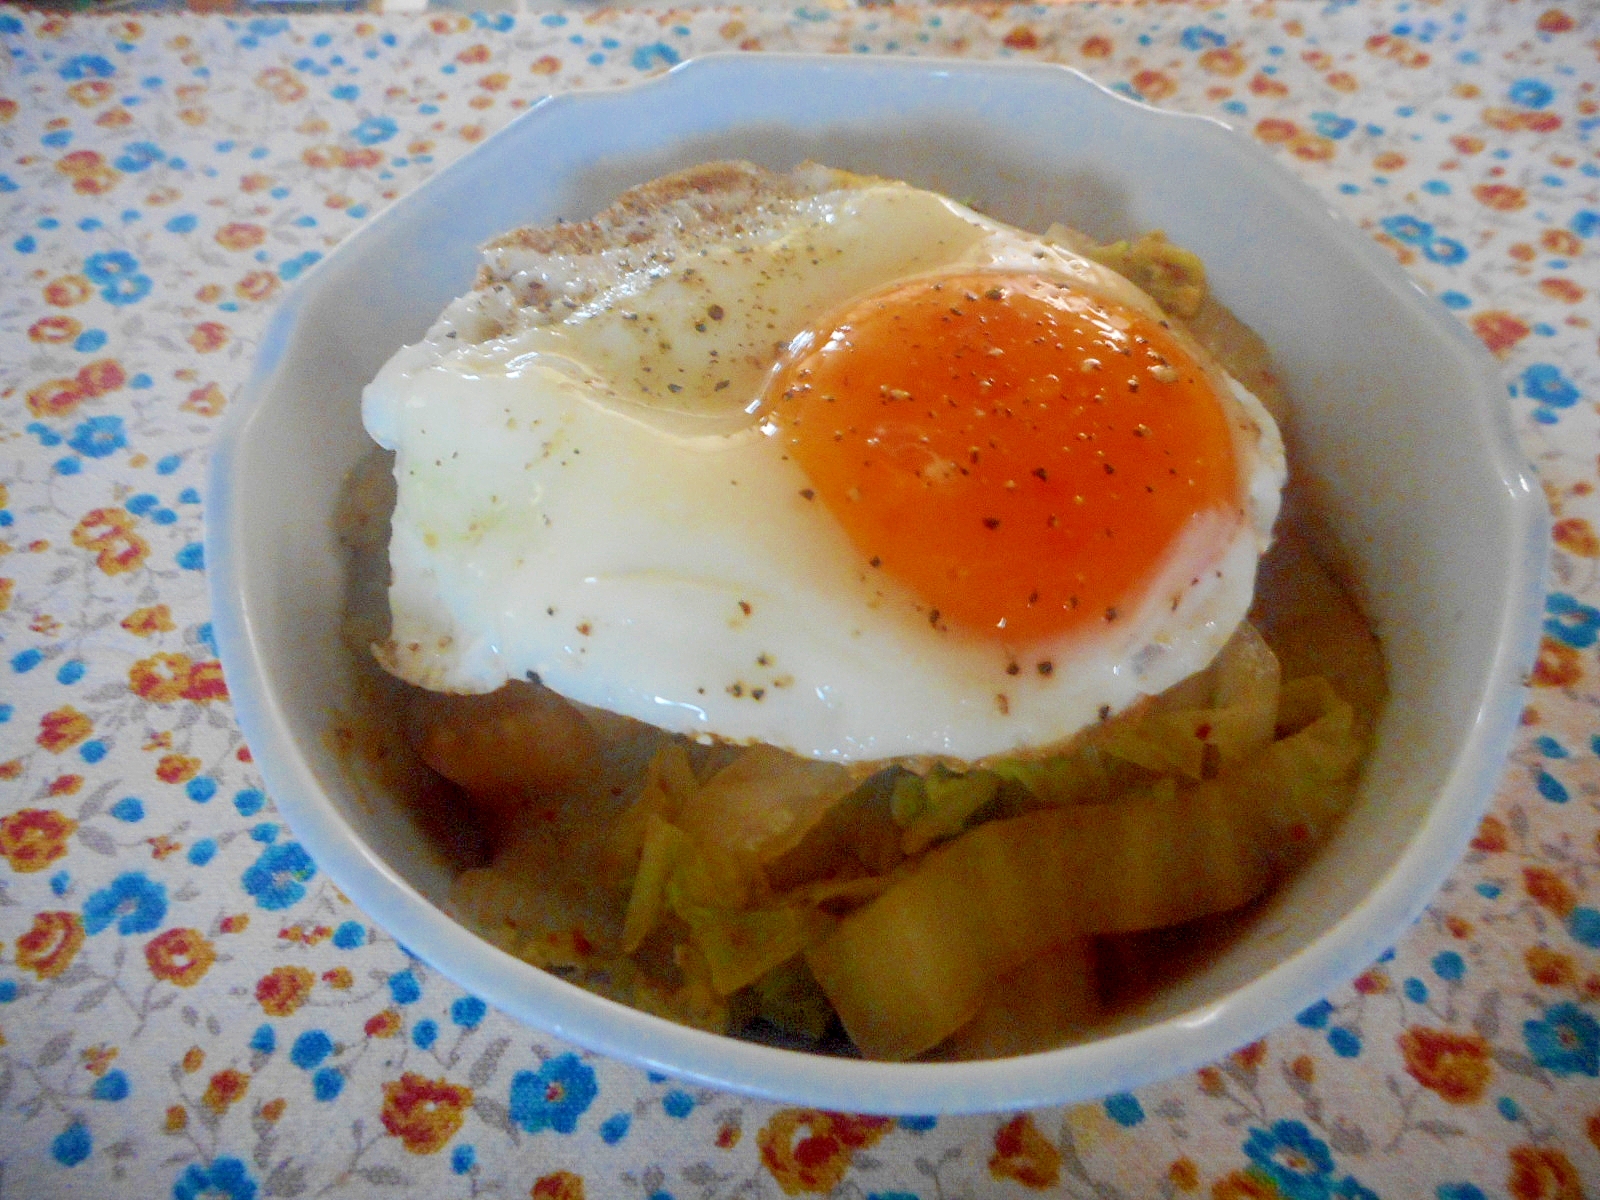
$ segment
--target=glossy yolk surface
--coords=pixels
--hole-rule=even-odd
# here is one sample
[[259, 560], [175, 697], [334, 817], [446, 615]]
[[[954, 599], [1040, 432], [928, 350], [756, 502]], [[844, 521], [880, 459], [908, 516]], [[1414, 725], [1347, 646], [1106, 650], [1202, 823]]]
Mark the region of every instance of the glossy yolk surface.
[[768, 417], [812, 484], [802, 495], [828, 506], [871, 566], [894, 575], [924, 600], [933, 625], [958, 625], [1018, 643], [1112, 622], [1141, 599], [1196, 514], [1219, 513], [1232, 529], [1241, 518], [1239, 469], [1227, 415], [1203, 369], [1164, 326], [1131, 308], [1088, 296], [1061, 282], [1023, 274], [982, 272], [906, 282], [854, 303], [779, 367]]

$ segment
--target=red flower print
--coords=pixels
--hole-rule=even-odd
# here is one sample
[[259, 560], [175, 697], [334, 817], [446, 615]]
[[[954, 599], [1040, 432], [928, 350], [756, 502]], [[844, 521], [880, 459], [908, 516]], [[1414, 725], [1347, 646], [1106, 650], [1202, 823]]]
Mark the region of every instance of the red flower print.
[[182, 695], [187, 682], [191, 664], [187, 655], [163, 652], [135, 662], [129, 670], [129, 685], [132, 691], [143, 699], [158, 704], [168, 704], [177, 701]]
[[1534, 866], [1523, 868], [1524, 885], [1529, 895], [1538, 904], [1557, 917], [1563, 919], [1570, 915], [1577, 903], [1577, 897], [1570, 885], [1546, 867]]
[[176, 627], [172, 619], [169, 607], [163, 603], [152, 606], [136, 609], [120, 622], [121, 627], [126, 631], [140, 637], [148, 637], [158, 632], [168, 632]]
[[0, 818], [0, 855], [5, 858], [13, 870], [19, 873], [29, 873], [43, 870], [67, 854], [66, 841], [78, 827], [76, 821], [55, 810], [25, 809]]
[[1471, 324], [1473, 331], [1486, 346], [1496, 355], [1503, 356], [1531, 333], [1530, 327], [1520, 319], [1504, 311], [1491, 310], [1479, 314], [1472, 319]]
[[215, 961], [216, 955], [213, 944], [196, 930], [189, 928], [175, 928], [168, 930], [154, 938], [146, 945], [144, 953], [151, 973], [158, 979], [167, 981], [183, 987], [191, 986], [200, 980]]
[[1023, 1113], [1014, 1117], [997, 1130], [993, 1140], [994, 1150], [988, 1164], [991, 1176], [997, 1179], [1011, 1179], [1033, 1189], [1040, 1190], [1052, 1187], [1058, 1182], [1061, 1162], [1060, 1152], [1038, 1130], [1029, 1114]]
[[537, 1178], [529, 1194], [535, 1200], [585, 1200], [585, 1192], [582, 1178], [568, 1171], [560, 1170]]
[[1493, 210], [1506, 212], [1520, 210], [1526, 206], [1527, 200], [1523, 189], [1511, 185], [1501, 184], [1481, 184], [1473, 188], [1472, 194], [1480, 203]]
[[842, 1180], [856, 1151], [870, 1146], [880, 1139], [893, 1123], [885, 1118], [848, 1115], [813, 1109], [787, 1108], [774, 1113], [756, 1136], [763, 1164], [786, 1194], [795, 1195], [804, 1192], [830, 1193]]
[[44, 286], [44, 297], [47, 303], [57, 307], [71, 307], [86, 301], [93, 293], [89, 281], [81, 275], [72, 275], [57, 278]]
[[173, 785], [187, 782], [198, 773], [202, 765], [199, 759], [189, 756], [174, 753], [165, 755], [157, 762], [156, 774], [162, 781]]
[[213, 1075], [202, 1098], [202, 1102], [213, 1112], [221, 1115], [234, 1103], [244, 1096], [248, 1088], [250, 1078], [248, 1074], [232, 1068], [227, 1068]]
[[1452, 1104], [1472, 1104], [1480, 1099], [1493, 1073], [1491, 1048], [1481, 1036], [1455, 1033], [1449, 1030], [1414, 1027], [1400, 1034], [1397, 1039], [1408, 1072], [1421, 1084]]
[[143, 564], [149, 553], [149, 545], [133, 530], [134, 518], [121, 508], [96, 508], [87, 513], [75, 526], [71, 535], [72, 541], [82, 549], [95, 551], [97, 565], [105, 574], [114, 575], [130, 572]]
[[229, 328], [221, 323], [208, 321], [196, 325], [187, 338], [188, 342], [197, 352], [204, 353], [214, 352], [226, 345], [229, 339]]
[[274, 968], [258, 980], [255, 990], [256, 1000], [268, 1015], [281, 1017], [291, 1015], [308, 997], [314, 985], [314, 978], [310, 971], [298, 966], [287, 965]]
[[234, 222], [221, 227], [214, 236], [218, 244], [229, 250], [238, 251], [248, 250], [260, 245], [265, 240], [266, 232], [261, 226], [251, 223]]
[[77, 379], [54, 379], [38, 385], [28, 391], [27, 402], [29, 410], [34, 416], [42, 418], [70, 416], [87, 397]]
[[104, 359], [92, 362], [80, 369], [76, 377], [76, 381], [81, 391], [88, 397], [95, 398], [120, 389], [125, 385], [127, 378], [126, 373], [118, 361], [114, 359]]
[[[180, 407], [184, 410], [208, 417], [215, 417], [220, 415], [226, 404], [226, 396], [214, 381], [191, 391]], [[266, 275], [275, 282], [276, 276]]]
[[451, 1084], [444, 1079], [432, 1080], [408, 1071], [398, 1080], [383, 1084], [382, 1123], [390, 1135], [400, 1137], [405, 1149], [414, 1154], [432, 1154], [442, 1148], [462, 1125], [465, 1110], [471, 1106], [473, 1095], [471, 1088]]
[[83, 326], [76, 319], [62, 315], [51, 315], [39, 319], [30, 326], [28, 333], [31, 340], [37, 343], [50, 344], [58, 344], [71, 341], [81, 333]]
[[37, 913], [30, 928], [18, 938], [16, 945], [16, 963], [20, 968], [32, 971], [41, 980], [57, 977], [71, 964], [86, 939], [81, 919], [77, 913], [61, 911]]
[[1510, 1169], [1507, 1180], [1508, 1191], [1517, 1200], [1585, 1200], [1585, 1193], [1578, 1172], [1565, 1153], [1554, 1146], [1527, 1146], [1514, 1147], [1509, 1153]]
[[51, 753], [60, 754], [86, 740], [93, 733], [93, 723], [89, 717], [69, 704], [43, 715], [40, 722], [40, 731], [36, 738], [37, 744]]

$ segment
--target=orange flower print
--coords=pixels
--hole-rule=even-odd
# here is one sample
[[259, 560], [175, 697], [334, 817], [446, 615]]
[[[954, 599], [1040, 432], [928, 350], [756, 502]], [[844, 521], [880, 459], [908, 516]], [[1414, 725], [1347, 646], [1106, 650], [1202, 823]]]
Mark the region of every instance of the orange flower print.
[[0, 577], [0, 612], [5, 612], [10, 608], [16, 581], [8, 577]]
[[176, 627], [171, 615], [170, 608], [164, 604], [157, 605], [136, 609], [119, 623], [125, 631], [140, 637], [149, 637], [158, 632], [169, 632]]
[[33, 342], [45, 344], [58, 344], [71, 341], [81, 333], [83, 328], [81, 322], [71, 317], [57, 314], [40, 318], [29, 327], [28, 334]]
[[143, 699], [158, 704], [170, 704], [180, 699], [187, 683], [191, 663], [187, 655], [162, 652], [136, 662], [129, 670], [129, 685], [132, 691]]
[[52, 754], [60, 754], [86, 740], [93, 733], [93, 721], [70, 704], [44, 714], [40, 722], [40, 731], [36, 738], [36, 743]]
[[565, 1170], [560, 1170], [537, 1178], [529, 1194], [534, 1200], [585, 1200], [585, 1191], [582, 1177]]
[[1577, 968], [1571, 956], [1542, 946], [1532, 946], [1525, 952], [1524, 959], [1529, 976], [1534, 982], [1547, 987], [1563, 987], [1576, 985], [1578, 979]]
[[180, 407], [184, 410], [208, 417], [214, 417], [220, 415], [226, 405], [226, 397], [216, 383], [212, 382], [191, 391]]
[[183, 987], [190, 987], [201, 979], [216, 959], [216, 953], [212, 943], [193, 928], [175, 928], [167, 930], [147, 943], [144, 953], [151, 973], [158, 979]]
[[1564, 550], [1579, 557], [1600, 557], [1600, 535], [1586, 518], [1570, 517], [1556, 521], [1552, 530], [1553, 541]]
[[157, 762], [156, 773], [157, 777], [166, 783], [175, 784], [185, 783], [197, 775], [202, 765], [199, 759], [189, 756], [174, 753], [165, 755]]
[[87, 278], [80, 275], [69, 275], [53, 280], [44, 287], [44, 297], [47, 303], [57, 307], [70, 307], [85, 302], [93, 294], [93, 290]]
[[314, 984], [314, 978], [310, 971], [302, 967], [289, 965], [275, 967], [257, 981], [254, 997], [268, 1015], [281, 1017], [291, 1015], [308, 997]]
[[1136, 73], [1132, 80], [1133, 87], [1146, 99], [1153, 102], [1170, 97], [1177, 89], [1177, 85], [1170, 75], [1157, 70], [1147, 69]]
[[1510, 1170], [1507, 1180], [1507, 1188], [1514, 1200], [1585, 1200], [1585, 1194], [1579, 1174], [1565, 1153], [1553, 1146], [1528, 1146], [1515, 1147], [1509, 1152]]
[[197, 703], [205, 703], [217, 699], [225, 699], [228, 695], [220, 662], [216, 660], [205, 660], [191, 664], [182, 694], [184, 698]]
[[256, 84], [267, 91], [280, 103], [293, 103], [303, 98], [306, 94], [306, 86], [289, 70], [280, 66], [264, 69], [256, 78]]
[[112, 93], [114, 89], [108, 80], [100, 79], [81, 80], [67, 89], [68, 95], [79, 105], [86, 108], [92, 108], [104, 102]]
[[1036, 50], [1039, 45], [1037, 36], [1031, 28], [1025, 25], [1020, 25], [1013, 28], [1004, 38], [1004, 43], [1008, 48], [1021, 51]]
[[1522, 188], [1504, 184], [1481, 184], [1473, 188], [1472, 195], [1483, 205], [1493, 210], [1505, 212], [1516, 211], [1526, 207], [1527, 199]]
[[256, 248], [265, 240], [266, 232], [261, 226], [252, 223], [234, 222], [221, 227], [214, 236], [218, 244], [229, 250], [240, 251]]
[[210, 353], [222, 348], [229, 341], [229, 328], [221, 323], [208, 321], [197, 324], [187, 338], [188, 342], [199, 353]]
[[15, 872], [24, 873], [41, 871], [67, 854], [66, 841], [78, 827], [76, 821], [55, 810], [37, 809], [24, 809], [0, 819], [0, 853]]
[[227, 1111], [230, 1106], [244, 1096], [248, 1088], [250, 1078], [248, 1074], [232, 1068], [227, 1068], [212, 1075], [201, 1101], [213, 1112], [219, 1115]]
[[279, 280], [277, 275], [269, 271], [253, 271], [246, 275], [234, 285], [235, 294], [244, 300], [258, 302], [271, 298], [279, 290]]
[[1236, 77], [1244, 72], [1247, 64], [1245, 59], [1237, 48], [1229, 46], [1211, 48], [1200, 55], [1199, 62], [1200, 67], [1209, 73], [1225, 77]]
[[365, 1021], [364, 1032], [368, 1037], [385, 1038], [395, 1036], [400, 1030], [402, 1026], [400, 1015], [396, 1009], [388, 1008]]
[[145, 562], [149, 553], [148, 543], [134, 531], [134, 518], [121, 508], [95, 508], [88, 513], [75, 525], [71, 535], [73, 543], [83, 549], [96, 552], [96, 565], [107, 575], [123, 574], [135, 570]]
[[76, 913], [61, 911], [37, 913], [30, 928], [18, 938], [16, 945], [16, 962], [18, 967], [31, 971], [41, 980], [58, 977], [71, 965], [86, 938], [81, 918]]
[[94, 398], [122, 388], [126, 384], [127, 374], [116, 359], [104, 359], [89, 363], [78, 372], [76, 379], [79, 388], [86, 396]]
[[994, 1150], [988, 1164], [991, 1176], [997, 1179], [1012, 1179], [1032, 1189], [1041, 1190], [1052, 1187], [1058, 1182], [1061, 1162], [1060, 1152], [1038, 1130], [1029, 1114], [1023, 1113], [1014, 1117], [999, 1128], [994, 1135]]
[[1577, 896], [1568, 884], [1548, 868], [1535, 866], [1525, 868], [1523, 874], [1525, 887], [1529, 895], [1538, 904], [1562, 920], [1569, 916], [1577, 904]]
[[875, 1144], [893, 1123], [887, 1118], [848, 1115], [813, 1109], [786, 1108], [776, 1112], [756, 1135], [762, 1162], [786, 1194], [830, 1193], [842, 1180], [849, 1167], [855, 1151]]
[[1408, 1073], [1424, 1086], [1452, 1104], [1469, 1104], [1479, 1101], [1492, 1075], [1491, 1049], [1482, 1037], [1455, 1033], [1449, 1030], [1414, 1027], [1403, 1032], [1397, 1039]]
[[71, 416], [87, 397], [78, 380], [57, 378], [41, 383], [30, 389], [27, 394], [27, 405], [32, 415], [42, 418]]
[[407, 1152], [420, 1155], [435, 1153], [453, 1137], [463, 1122], [465, 1110], [471, 1105], [473, 1096], [471, 1088], [451, 1084], [444, 1079], [431, 1080], [419, 1074], [407, 1072], [400, 1079], [383, 1084], [382, 1123], [390, 1135], [400, 1137]]
[[1539, 654], [1530, 677], [1531, 685], [1538, 687], [1569, 688], [1580, 682], [1583, 675], [1582, 661], [1577, 649], [1547, 636], [1541, 639]]
[[1511, 314], [1500, 311], [1485, 311], [1474, 317], [1470, 323], [1474, 333], [1496, 356], [1503, 356], [1531, 333], [1531, 329], [1525, 322]]

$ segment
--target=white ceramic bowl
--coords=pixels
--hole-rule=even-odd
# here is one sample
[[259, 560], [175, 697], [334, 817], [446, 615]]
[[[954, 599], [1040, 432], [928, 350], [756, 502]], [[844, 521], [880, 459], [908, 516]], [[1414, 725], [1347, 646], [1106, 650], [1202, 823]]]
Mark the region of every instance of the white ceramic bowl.
[[[1459, 857], [1501, 772], [1541, 614], [1547, 512], [1519, 457], [1494, 361], [1380, 251], [1248, 141], [1215, 122], [1148, 109], [1063, 68], [847, 57], [712, 56], [631, 88], [548, 99], [361, 229], [299, 283], [276, 316], [213, 460], [206, 545], [217, 636], [238, 718], [276, 804], [323, 869], [371, 916], [427, 962], [511, 1015], [585, 1047], [716, 1086], [830, 1108], [904, 1113], [1012, 1108], [1100, 1096], [1213, 1060], [1278, 1025], [1364, 967], [1402, 934]], [[441, 911], [451, 872], [403, 803], [357, 785], [327, 737], [331, 713], [350, 708], [355, 666], [340, 646], [341, 560], [331, 520], [342, 478], [368, 447], [357, 410], [360, 389], [397, 346], [419, 337], [445, 303], [471, 282], [477, 243], [516, 224], [592, 214], [627, 184], [719, 156], [786, 167], [806, 157], [938, 188], [1025, 228], [1061, 220], [1102, 237], [1156, 228], [1203, 256], [1219, 297], [1267, 339], [1296, 404], [1286, 434], [1353, 569], [1390, 658], [1392, 695], [1355, 809], [1314, 861], [1279, 892], [1242, 938], [1092, 1043], [1023, 1058], [955, 1065], [880, 1064], [812, 1056], [695, 1032], [597, 998], [489, 946]]]

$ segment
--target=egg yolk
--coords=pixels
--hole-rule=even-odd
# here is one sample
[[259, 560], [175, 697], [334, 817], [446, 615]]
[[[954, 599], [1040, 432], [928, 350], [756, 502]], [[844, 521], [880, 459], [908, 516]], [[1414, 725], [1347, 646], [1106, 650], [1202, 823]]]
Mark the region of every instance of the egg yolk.
[[892, 574], [921, 598], [935, 627], [960, 626], [1018, 644], [1116, 621], [1144, 599], [1173, 547], [1199, 514], [1219, 514], [1231, 532], [1243, 518], [1238, 465], [1229, 417], [1204, 368], [1160, 321], [1057, 280], [1016, 273], [977, 272], [904, 282], [855, 302], [791, 349], [774, 376], [767, 422], [811, 483], [801, 495], [827, 506], [872, 568]]

